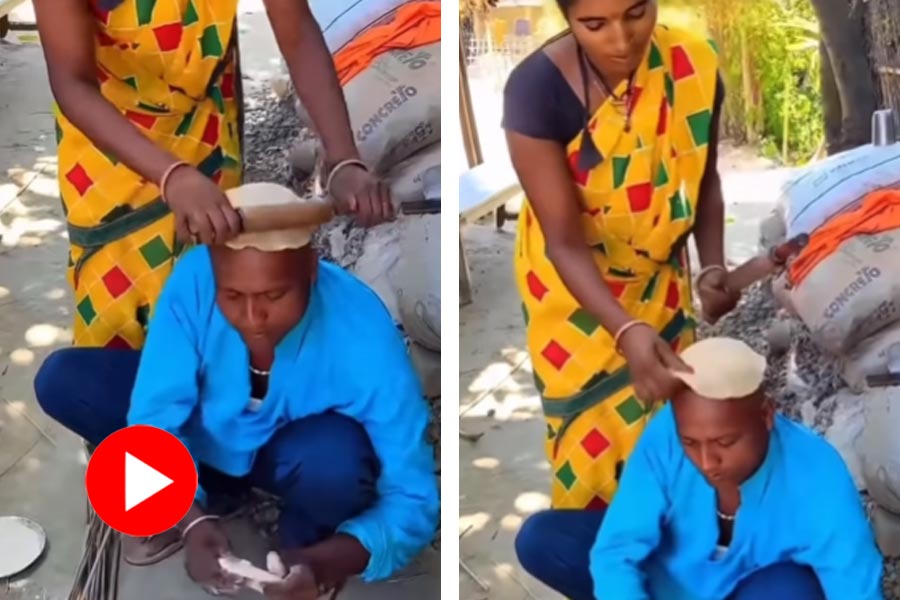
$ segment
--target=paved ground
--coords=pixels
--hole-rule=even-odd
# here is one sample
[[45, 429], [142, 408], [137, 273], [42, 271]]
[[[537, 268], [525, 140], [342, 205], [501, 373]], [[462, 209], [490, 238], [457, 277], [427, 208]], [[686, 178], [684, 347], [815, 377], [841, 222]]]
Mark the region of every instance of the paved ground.
[[[0, 45], [0, 281], [0, 514], [16, 514], [34, 519], [45, 528], [50, 544], [42, 561], [32, 571], [11, 582], [0, 582], [0, 600], [60, 600], [65, 598], [80, 557], [85, 516], [83, 485], [84, 454], [77, 439], [44, 416], [34, 401], [31, 383], [36, 369], [51, 350], [70, 343], [71, 298], [63, 275], [67, 243], [57, 191], [54, 130], [50, 109], [51, 99], [41, 52], [32, 33]], [[242, 0], [240, 22], [242, 53], [247, 85], [262, 85], [280, 69], [280, 61], [260, 0]], [[188, 600], [209, 598], [186, 580], [180, 554], [154, 568], [123, 570], [120, 597], [130, 600]], [[437, 553], [429, 552], [401, 576], [377, 587], [351, 583], [341, 598], [393, 599], [402, 598], [436, 598], [439, 594], [439, 563]], [[240, 522], [232, 527], [238, 551], [260, 562], [264, 548]], [[27, 4], [14, 20], [25, 20], [30, 17]], [[249, 593], [244, 598], [260, 597]]]
[[[460, 428], [468, 433], [483, 436], [475, 442], [460, 439], [460, 557], [464, 565], [459, 568], [460, 600], [494, 600], [555, 599], [560, 597], [524, 573], [516, 561], [513, 546], [515, 534], [526, 516], [549, 505], [550, 472], [543, 453], [544, 426], [540, 414], [540, 405], [526, 352], [519, 298], [513, 282], [511, 258], [515, 226], [512, 222], [502, 232], [487, 226], [467, 226], [463, 232], [474, 288], [474, 302], [460, 310]], [[726, 148], [719, 159], [728, 205], [727, 243], [729, 259], [739, 263], [756, 253], [759, 222], [772, 211], [778, 183], [785, 175], [745, 149]], [[500, 148], [497, 138], [487, 140], [488, 147]]]

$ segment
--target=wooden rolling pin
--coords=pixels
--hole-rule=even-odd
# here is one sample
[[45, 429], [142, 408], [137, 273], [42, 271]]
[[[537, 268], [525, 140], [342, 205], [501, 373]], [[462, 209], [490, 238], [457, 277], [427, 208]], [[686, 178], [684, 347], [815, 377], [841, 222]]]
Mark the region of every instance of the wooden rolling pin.
[[728, 273], [727, 282], [729, 289], [736, 291], [743, 290], [760, 280], [774, 273], [783, 267], [788, 259], [800, 252], [808, 243], [810, 237], [806, 234], [801, 234], [771, 249], [767, 254], [755, 257], [743, 263]]
[[314, 201], [287, 205], [243, 207], [237, 210], [242, 222], [242, 231], [246, 233], [257, 233], [321, 225], [330, 221], [335, 214], [331, 202]]

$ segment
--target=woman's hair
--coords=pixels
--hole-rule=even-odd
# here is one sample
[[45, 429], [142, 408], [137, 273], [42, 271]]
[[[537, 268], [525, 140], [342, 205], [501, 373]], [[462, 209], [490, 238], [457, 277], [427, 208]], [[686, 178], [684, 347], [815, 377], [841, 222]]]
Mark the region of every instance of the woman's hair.
[[575, 0], [556, 0], [559, 8], [564, 15], [566, 15], [569, 9]]

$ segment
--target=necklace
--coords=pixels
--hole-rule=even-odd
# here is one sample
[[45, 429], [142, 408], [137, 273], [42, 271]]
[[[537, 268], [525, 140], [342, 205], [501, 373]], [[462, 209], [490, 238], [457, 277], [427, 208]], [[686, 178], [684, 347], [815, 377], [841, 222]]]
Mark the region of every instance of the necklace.
[[736, 514], [728, 515], [717, 509], [717, 516], [721, 519], [725, 521], [732, 522], [735, 520]]
[[632, 96], [634, 80], [634, 72], [629, 76], [626, 88], [622, 95], [616, 95], [608, 84], [600, 71], [587, 57], [582, 51], [581, 53], [582, 59], [592, 73], [594, 85], [610, 99], [615, 107], [620, 113], [624, 111], [625, 124], [624, 128], [626, 132], [631, 132], [631, 119], [633, 107]]
[[251, 365], [249, 365], [249, 369], [252, 374], [255, 375], [262, 377], [268, 377], [270, 374], [270, 370], [261, 370], [257, 369]]

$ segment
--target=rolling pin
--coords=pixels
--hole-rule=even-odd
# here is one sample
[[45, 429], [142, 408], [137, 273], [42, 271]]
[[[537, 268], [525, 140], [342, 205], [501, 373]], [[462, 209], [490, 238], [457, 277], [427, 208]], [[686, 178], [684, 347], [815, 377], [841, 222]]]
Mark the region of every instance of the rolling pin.
[[743, 263], [729, 272], [727, 278], [728, 288], [734, 291], [742, 291], [754, 283], [774, 273], [783, 267], [788, 259], [800, 252], [808, 243], [810, 237], [806, 234], [801, 234], [777, 246], [773, 247], [767, 254], [755, 257]]
[[260, 233], [270, 231], [319, 226], [330, 221], [335, 214], [331, 202], [315, 201], [288, 205], [258, 206], [244, 207], [237, 210], [241, 220], [241, 231], [247, 233]]

